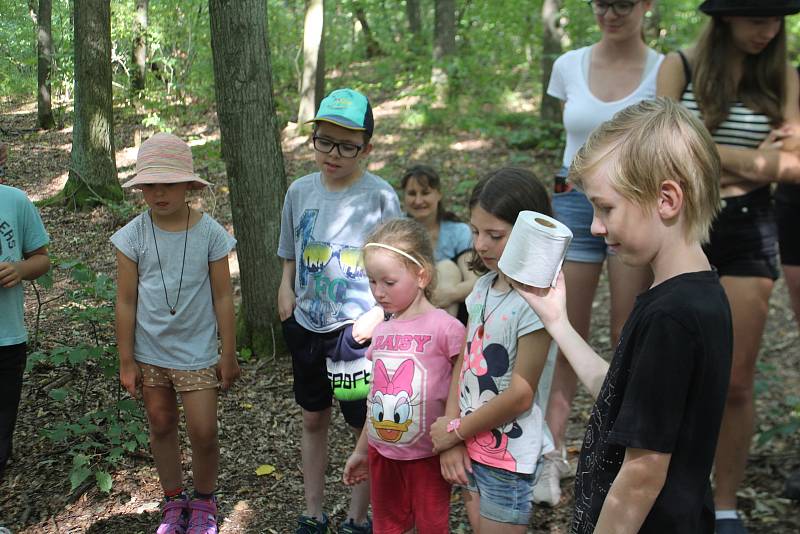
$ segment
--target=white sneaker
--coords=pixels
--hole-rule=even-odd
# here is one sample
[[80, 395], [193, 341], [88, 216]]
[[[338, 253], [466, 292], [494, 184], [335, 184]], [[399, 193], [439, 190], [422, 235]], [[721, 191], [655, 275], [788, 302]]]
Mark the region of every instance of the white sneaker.
[[555, 450], [544, 455], [542, 469], [540, 476], [534, 487], [533, 494], [533, 499], [534, 503], [555, 506], [559, 504], [561, 496], [560, 480], [570, 475], [570, 468], [569, 464], [560, 451]]

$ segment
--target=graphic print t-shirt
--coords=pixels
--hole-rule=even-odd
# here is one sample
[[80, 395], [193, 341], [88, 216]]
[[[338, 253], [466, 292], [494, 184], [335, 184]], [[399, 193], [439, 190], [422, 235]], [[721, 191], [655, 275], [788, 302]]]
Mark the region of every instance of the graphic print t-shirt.
[[731, 317], [727, 300], [715, 272], [707, 271], [683, 274], [663, 282], [639, 296], [626, 324], [588, 422], [576, 474], [574, 515], [570, 533], [587, 534], [593, 532], [607, 494], [622, 465], [626, 447], [637, 448], [672, 454], [667, 479], [641, 529], [641, 533], [714, 533], [714, 510], [709, 479], [729, 380], [732, 345]]
[[[469, 316], [466, 352], [460, 378], [460, 410], [463, 417], [481, 408], [509, 386], [517, 354], [517, 342], [519, 337], [544, 328], [540, 319], [516, 291], [500, 292], [491, 287], [497, 275], [493, 272], [480, 277], [466, 301]], [[541, 395], [537, 392], [536, 398], [529, 409], [507, 424], [479, 434], [466, 440], [466, 446], [471, 459], [480, 463], [514, 472], [528, 474], [533, 473], [540, 455], [552, 449], [552, 445], [546, 438]], [[555, 358], [556, 344], [551, 342], [548, 360]], [[486, 307], [482, 337], [480, 326], [484, 302]], [[543, 390], [541, 382], [538, 391]]]
[[319, 172], [298, 179], [290, 185], [285, 198], [282, 214], [278, 257], [296, 261], [295, 289], [296, 297], [295, 318], [300, 325], [309, 330], [321, 333], [337, 330], [356, 319], [375, 305], [364, 268], [362, 250], [364, 240], [380, 223], [399, 217], [401, 212], [398, 198], [391, 186], [381, 178], [367, 172], [346, 190], [333, 192], [326, 190]]
[[[49, 239], [37, 209], [22, 190], [0, 184], [0, 262], [16, 263], [23, 259], [25, 253], [29, 253], [48, 244]], [[24, 284], [20, 283], [11, 288], [0, 288], [0, 346], [8, 346], [27, 342], [27, 333], [24, 323]]]
[[367, 352], [367, 358], [373, 360], [371, 393], [367, 400], [367, 423], [369, 443], [384, 457], [400, 460], [408, 460], [435, 456], [429, 430], [433, 422], [444, 413], [455, 359], [462, 349], [466, 330], [460, 322], [443, 310], [436, 309], [409, 320], [392, 320], [379, 324], [374, 330], [371, 344]]

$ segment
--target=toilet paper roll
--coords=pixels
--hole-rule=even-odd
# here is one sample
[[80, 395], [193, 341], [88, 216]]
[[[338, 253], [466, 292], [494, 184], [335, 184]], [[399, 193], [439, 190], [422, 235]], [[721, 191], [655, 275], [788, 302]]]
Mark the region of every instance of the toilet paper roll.
[[569, 228], [552, 217], [533, 211], [521, 211], [515, 223], [498, 264], [501, 272], [514, 280], [527, 285], [542, 288], [554, 286], [573, 235]]

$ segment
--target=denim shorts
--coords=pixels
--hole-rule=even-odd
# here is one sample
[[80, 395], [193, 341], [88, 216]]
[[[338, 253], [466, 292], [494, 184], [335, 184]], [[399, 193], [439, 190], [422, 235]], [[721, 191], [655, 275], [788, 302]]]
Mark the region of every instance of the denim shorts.
[[470, 492], [479, 494], [480, 500], [479, 510], [481, 516], [496, 522], [512, 524], [528, 524], [533, 514], [533, 490], [539, 469], [533, 474], [516, 473], [472, 461], [472, 473], [467, 472], [468, 483], [465, 488]]
[[[602, 237], [592, 236], [591, 227], [593, 216], [593, 207], [583, 192], [573, 189], [566, 192], [554, 193], [552, 199], [552, 206], [555, 218], [569, 228], [574, 235], [566, 254], [566, 260], [583, 263], [601, 263], [605, 260], [607, 253], [607, 245]], [[565, 166], [558, 171], [557, 176], [566, 176], [569, 172]]]
[[716, 269], [720, 276], [769, 278], [775, 280], [779, 277], [778, 260], [778, 233], [769, 185], [743, 195], [723, 198], [721, 211], [712, 226], [709, 243], [703, 247], [709, 261]]

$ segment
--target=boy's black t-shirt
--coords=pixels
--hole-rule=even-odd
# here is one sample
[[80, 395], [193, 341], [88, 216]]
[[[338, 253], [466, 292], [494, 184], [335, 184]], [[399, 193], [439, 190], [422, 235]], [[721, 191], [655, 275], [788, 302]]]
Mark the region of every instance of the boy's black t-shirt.
[[729, 304], [715, 272], [705, 271], [678, 275], [641, 294], [624, 327], [607, 375], [593, 408], [581, 451], [576, 475], [575, 508], [571, 534], [592, 533], [609, 490], [622, 465], [626, 448], [638, 448], [672, 454], [665, 484], [640, 530], [644, 533], [714, 533], [714, 510], [709, 480], [729, 381], [732, 352], [732, 328]]

